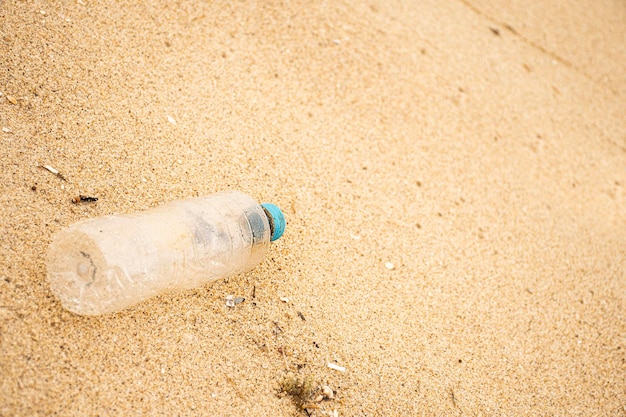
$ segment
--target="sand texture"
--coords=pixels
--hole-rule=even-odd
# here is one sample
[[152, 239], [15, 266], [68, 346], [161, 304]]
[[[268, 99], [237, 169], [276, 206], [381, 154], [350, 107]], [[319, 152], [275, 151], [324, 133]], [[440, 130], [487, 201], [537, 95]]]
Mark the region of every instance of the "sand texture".
[[[626, 416], [626, 2], [619, 0], [562, 0], [322, 1], [186, 1], [0, 0], [0, 416]], [[187, 291], [162, 295], [119, 313], [89, 318], [64, 311], [46, 282], [46, 250], [55, 232], [79, 220], [112, 213], [130, 213], [174, 200], [209, 194], [233, 188], [282, 207], [288, 218], [287, 231], [255, 270]], [[231, 309], [224, 302], [229, 294], [246, 300]], [[71, 203], [79, 195], [98, 197], [96, 203]]]

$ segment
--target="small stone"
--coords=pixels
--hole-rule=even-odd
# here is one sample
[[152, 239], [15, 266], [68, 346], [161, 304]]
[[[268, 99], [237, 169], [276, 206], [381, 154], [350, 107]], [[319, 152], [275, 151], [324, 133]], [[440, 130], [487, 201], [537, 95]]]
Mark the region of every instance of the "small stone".
[[241, 303], [246, 299], [242, 297], [236, 297], [233, 295], [227, 295], [225, 298], [227, 307], [233, 307]]
[[6, 127], [2, 127], [2, 131], [6, 133], [10, 133], [12, 132], [10, 128]]
[[17, 99], [13, 96], [11, 96], [7, 95], [7, 99], [11, 104], [16, 105], [17, 103]]
[[235, 302], [234, 297], [233, 295], [227, 295], [226, 298], [226, 306], [229, 307], [233, 307], [235, 306]]
[[280, 300], [286, 303], [290, 302], [288, 301], [290, 300], [286, 297], [280, 297]]
[[172, 125], [176, 125], [177, 123], [175, 119], [171, 116], [168, 115], [167, 118], [170, 124], [171, 123]]
[[386, 261], [385, 266], [388, 270], [393, 270], [395, 269], [395, 265], [391, 262], [387, 262]]
[[322, 395], [327, 399], [333, 399], [334, 397], [334, 393], [332, 389], [329, 386], [325, 385], [322, 388]]

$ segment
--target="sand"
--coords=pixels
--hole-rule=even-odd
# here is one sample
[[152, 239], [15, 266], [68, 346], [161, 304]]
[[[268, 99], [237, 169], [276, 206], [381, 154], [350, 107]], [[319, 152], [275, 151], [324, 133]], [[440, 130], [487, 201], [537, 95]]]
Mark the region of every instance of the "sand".
[[[626, 3], [620, 0], [564, 2], [556, 0], [525, 2], [480, 0], [332, 2], [124, 2], [7, 0], [0, 2], [0, 199], [0, 416], [112, 416], [155, 415], [286, 416], [501, 415], [626, 416]], [[48, 289], [44, 256], [53, 234], [74, 221], [112, 213], [129, 213], [176, 200], [234, 188], [283, 207], [289, 221], [287, 230], [258, 269], [193, 290], [163, 295], [113, 315], [88, 318], [66, 312]], [[292, 398], [284, 383], [308, 380], [314, 396], [327, 384], [334, 398]], [[99, 198], [96, 203], [73, 204], [71, 200], [80, 194]], [[228, 294], [246, 298], [233, 309], [224, 304]], [[54, 166], [63, 179], [39, 166]]]

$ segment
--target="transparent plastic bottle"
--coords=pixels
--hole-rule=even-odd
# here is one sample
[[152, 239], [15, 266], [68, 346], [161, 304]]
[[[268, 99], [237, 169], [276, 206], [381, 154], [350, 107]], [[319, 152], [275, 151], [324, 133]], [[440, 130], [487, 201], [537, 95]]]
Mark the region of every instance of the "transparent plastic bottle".
[[115, 312], [167, 291], [194, 288], [214, 280], [247, 271], [259, 264], [266, 254], [270, 242], [279, 238], [285, 229], [285, 219], [279, 208], [271, 204], [259, 205], [254, 199], [240, 192], [232, 191], [203, 197], [169, 203], [140, 213], [125, 215], [112, 215], [81, 221], [55, 234], [49, 248], [47, 261], [48, 279], [53, 293], [59, 298], [66, 309], [81, 315], [96, 315]]

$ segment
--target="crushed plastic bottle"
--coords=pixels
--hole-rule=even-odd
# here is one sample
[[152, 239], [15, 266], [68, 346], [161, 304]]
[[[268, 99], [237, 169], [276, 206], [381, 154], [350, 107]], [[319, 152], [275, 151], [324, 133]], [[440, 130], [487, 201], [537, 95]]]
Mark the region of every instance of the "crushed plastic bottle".
[[136, 214], [107, 216], [81, 221], [57, 233], [49, 248], [47, 261], [48, 279], [52, 290], [66, 309], [80, 315], [97, 315], [119, 311], [156, 295], [169, 291], [195, 288], [211, 281], [247, 271], [258, 265], [268, 251], [269, 243], [281, 237], [285, 228], [285, 218], [279, 208], [271, 204], [260, 204], [242, 192], [230, 191], [209, 196], [173, 202]]

